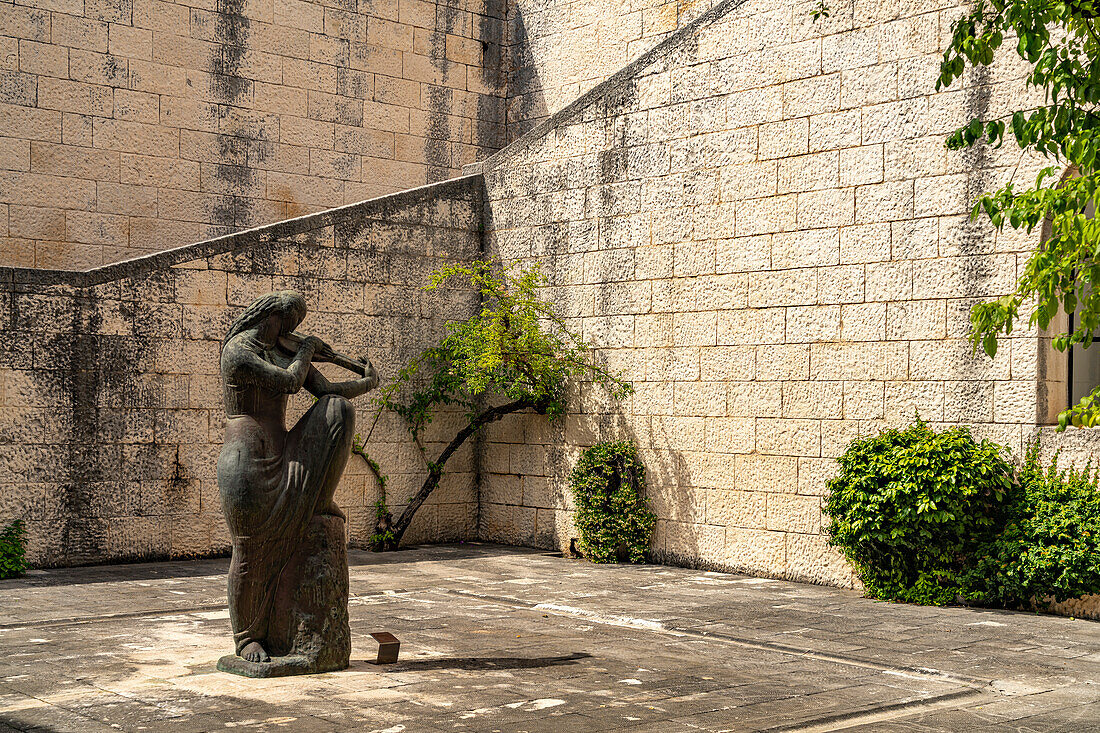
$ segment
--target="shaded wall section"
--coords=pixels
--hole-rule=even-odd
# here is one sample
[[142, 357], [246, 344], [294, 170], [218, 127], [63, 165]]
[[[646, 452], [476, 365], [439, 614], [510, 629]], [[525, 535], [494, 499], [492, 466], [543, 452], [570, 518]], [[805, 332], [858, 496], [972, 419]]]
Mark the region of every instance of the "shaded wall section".
[[[480, 177], [462, 178], [87, 272], [0, 269], [0, 524], [21, 516], [29, 528], [28, 559], [37, 566], [67, 565], [139, 558], [192, 556], [226, 552], [228, 540], [215, 479], [215, 463], [223, 437], [224, 413], [218, 366], [220, 343], [232, 318], [257, 296], [275, 289], [296, 289], [304, 294], [311, 312], [299, 330], [319, 335], [345, 354], [368, 354], [386, 380], [415, 353], [438, 339], [445, 319], [467, 317], [477, 303], [476, 293], [466, 290], [420, 291], [432, 270], [446, 263], [467, 261], [479, 253], [482, 189]], [[474, 533], [477, 500], [471, 447], [453, 459], [453, 470], [413, 522], [408, 541], [463, 539]], [[398, 512], [424, 474], [423, 461], [398, 419], [384, 415], [372, 432], [368, 448], [390, 474], [390, 506]], [[353, 455], [335, 498], [348, 514], [350, 542], [361, 545], [373, 531], [378, 485], [360, 457]], [[357, 401], [357, 428], [365, 438], [373, 417], [366, 397]], [[444, 415], [427, 439], [429, 450], [436, 450], [435, 433], [452, 429], [459, 416]], [[304, 391], [291, 400], [291, 423], [311, 404]], [[331, 378], [341, 373], [323, 365]]]

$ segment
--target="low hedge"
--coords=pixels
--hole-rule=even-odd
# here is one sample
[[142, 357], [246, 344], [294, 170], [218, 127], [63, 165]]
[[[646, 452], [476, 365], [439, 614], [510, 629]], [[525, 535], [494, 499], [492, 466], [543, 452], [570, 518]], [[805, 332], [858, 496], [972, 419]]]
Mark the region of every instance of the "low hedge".
[[1100, 493], [1097, 474], [1091, 468], [1058, 470], [1056, 460], [1046, 467], [1039, 462], [1039, 443], [1032, 443], [1026, 453], [1006, 514], [1006, 520], [998, 536], [985, 546], [968, 574], [964, 577], [965, 595], [971, 602], [1006, 607], [1026, 607], [1035, 600], [1050, 597], [1059, 602], [1100, 592]]
[[854, 441], [839, 459], [841, 470], [830, 482], [826, 507], [828, 540], [853, 564], [870, 597], [932, 605], [963, 603], [1018, 608], [1050, 596], [1059, 601], [1100, 592], [1100, 492], [1094, 470], [1057, 470], [1055, 461], [1045, 467], [1040, 463], [1038, 443], [1032, 443], [1019, 466], [1009, 462], [1009, 449], [988, 441], [976, 442], [968, 429], [960, 427], [937, 432], [919, 419], [911, 426]]

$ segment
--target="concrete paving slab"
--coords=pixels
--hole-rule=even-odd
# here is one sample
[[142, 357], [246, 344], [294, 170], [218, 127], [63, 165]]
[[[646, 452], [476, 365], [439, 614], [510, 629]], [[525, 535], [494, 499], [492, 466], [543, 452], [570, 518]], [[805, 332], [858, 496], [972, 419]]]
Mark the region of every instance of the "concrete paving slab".
[[[963, 608], [935, 609], [874, 602], [850, 591], [662, 566], [597, 566], [532, 550], [480, 544], [422, 547], [384, 555], [351, 552], [353, 662], [347, 671], [305, 677], [253, 681], [216, 671], [216, 659], [232, 647], [225, 593], [225, 559], [51, 570], [0, 583], [0, 731], [315, 731], [554, 731], [867, 731], [1100, 730], [1100, 623], [1054, 617]], [[383, 668], [369, 664], [376, 652], [375, 631], [393, 631], [402, 641], [400, 662]]]

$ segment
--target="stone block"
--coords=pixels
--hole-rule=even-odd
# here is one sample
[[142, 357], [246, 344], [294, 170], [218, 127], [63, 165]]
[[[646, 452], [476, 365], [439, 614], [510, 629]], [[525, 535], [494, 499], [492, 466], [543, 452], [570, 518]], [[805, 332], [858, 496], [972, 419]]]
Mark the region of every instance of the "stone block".
[[761, 308], [772, 306], [810, 305], [817, 302], [818, 270], [812, 267], [778, 272], [749, 273], [749, 287], [748, 304], [749, 308]]
[[747, 381], [755, 378], [756, 360], [756, 348], [749, 346], [720, 346], [711, 348], [704, 348], [700, 350], [700, 378], [706, 381]]
[[[696, 488], [733, 488], [735, 481], [735, 457], [731, 454], [722, 453], [685, 451], [682, 455], [683, 469], [681, 491], [684, 485]], [[693, 501], [695, 508], [691, 511], [702, 516], [703, 494], [695, 494]], [[678, 517], [683, 517], [684, 513], [677, 513]]]
[[705, 419], [705, 444], [708, 449], [724, 453], [748, 453], [754, 450], [755, 444], [755, 420], [749, 418], [711, 417]]
[[797, 118], [773, 123], [763, 124], [760, 128], [760, 138], [759, 155], [760, 159], [787, 158], [808, 152], [809, 142], [809, 124], [807, 118]]
[[828, 546], [825, 536], [817, 534], [792, 534], [785, 535], [786, 549], [786, 577], [792, 580], [851, 588], [858, 588], [859, 584], [852, 569], [835, 548]]
[[778, 161], [778, 193], [803, 192], [837, 187], [839, 183], [840, 167], [839, 163], [840, 155], [837, 151], [828, 151], [782, 159]]
[[905, 382], [887, 382], [885, 386], [885, 417], [888, 422], [895, 423], [911, 420], [916, 413], [924, 419], [930, 421], [939, 421], [943, 419], [944, 387], [942, 382], [907, 381]]
[[727, 391], [727, 415], [731, 417], [759, 417], [772, 416], [777, 417], [781, 414], [782, 404], [781, 385], [776, 382], [747, 382], [730, 382]]
[[892, 340], [917, 339], [937, 339], [946, 337], [946, 301], [939, 300], [888, 303], [887, 307], [887, 336]]
[[821, 500], [815, 496], [805, 496], [789, 494], [767, 494], [767, 529], [775, 531], [794, 532], [805, 534], [818, 534], [821, 526]]
[[799, 306], [786, 308], [786, 343], [830, 342], [839, 340], [841, 331], [841, 307], [837, 305], [829, 306]]
[[821, 456], [821, 427], [819, 421], [813, 420], [784, 418], [780, 419], [759, 419], [756, 444], [759, 453], [782, 456]]
[[754, 574], [774, 575], [783, 573], [786, 566], [785, 533], [735, 527], [726, 527], [723, 564], [733, 571]]
[[708, 524], [751, 529], [765, 529], [766, 520], [767, 494], [723, 489], [715, 489], [707, 492], [706, 520]]
[[62, 46], [93, 51], [104, 52], [108, 51], [108, 24], [102, 21], [71, 15], [56, 13], [51, 17], [51, 39], [52, 43]]
[[793, 380], [806, 379], [810, 378], [811, 346], [794, 343], [759, 347], [757, 362], [757, 379], [763, 381]]
[[794, 493], [797, 489], [797, 458], [790, 456], [767, 455], [756, 453], [736, 456], [736, 489], [742, 491], [775, 493], [774, 492]]

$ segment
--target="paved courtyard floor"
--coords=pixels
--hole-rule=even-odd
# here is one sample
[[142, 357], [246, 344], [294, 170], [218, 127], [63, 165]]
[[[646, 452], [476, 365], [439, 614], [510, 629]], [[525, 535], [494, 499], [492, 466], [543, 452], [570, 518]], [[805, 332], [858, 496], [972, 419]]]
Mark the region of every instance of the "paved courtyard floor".
[[[426, 547], [382, 555], [351, 553], [352, 668], [310, 677], [252, 680], [215, 671], [216, 659], [231, 649], [224, 594], [227, 560], [209, 560], [45, 571], [0, 583], [0, 731], [462, 731], [834, 731], [1100, 731], [1100, 623], [1029, 614], [967, 609], [936, 609], [872, 602], [851, 591], [661, 566], [596, 566], [531, 550], [479, 544]], [[400, 663], [383, 668], [368, 663], [377, 650], [369, 632], [392, 631], [402, 640]]]

